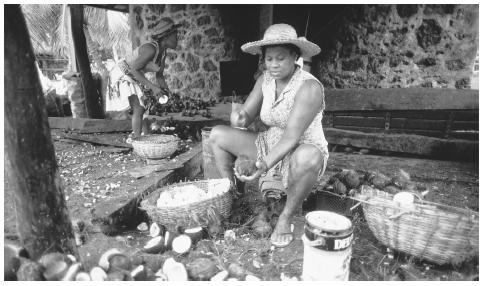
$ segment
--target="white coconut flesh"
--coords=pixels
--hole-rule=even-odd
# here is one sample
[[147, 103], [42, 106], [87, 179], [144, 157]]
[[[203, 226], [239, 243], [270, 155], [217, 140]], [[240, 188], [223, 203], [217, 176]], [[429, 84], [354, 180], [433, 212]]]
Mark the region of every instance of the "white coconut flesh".
[[81, 263], [75, 263], [71, 265], [66, 273], [62, 279], [62, 281], [71, 281], [75, 280], [76, 273], [81, 269], [82, 265]]
[[100, 257], [98, 265], [105, 271], [109, 269], [109, 259], [111, 255], [117, 254], [121, 254], [121, 251], [115, 248], [112, 248], [107, 251]]
[[186, 270], [183, 264], [179, 263], [175, 262], [177, 263], [172, 264], [167, 270], [166, 274], [168, 279], [168, 281], [187, 281], [188, 279], [188, 275]]
[[86, 272], [78, 272], [76, 275], [76, 276], [75, 280], [78, 281], [90, 281], [91, 279], [90, 275]]
[[228, 271], [224, 270], [220, 272], [213, 276], [210, 280], [213, 281], [224, 281], [229, 275]]
[[176, 237], [175, 237], [172, 243], [172, 250], [180, 254], [188, 252], [190, 249], [192, 244], [192, 240], [191, 239], [188, 235], [183, 234]]
[[145, 270], [145, 269], [143, 265], [140, 265], [135, 268], [135, 269], [130, 272], [130, 275], [134, 278], [138, 277], [139, 275], [143, 275], [142, 274]]
[[105, 271], [100, 267], [93, 267], [90, 272], [90, 276], [92, 281], [104, 281], [107, 277], [107, 275]]
[[149, 240], [144, 247], [144, 250], [147, 251], [151, 251], [162, 250], [162, 249], [164, 245], [164, 239], [162, 236], [158, 236]]
[[149, 234], [151, 237], [155, 237], [163, 234], [163, 230], [162, 228], [158, 223], [154, 222], [153, 222], [150, 227]]

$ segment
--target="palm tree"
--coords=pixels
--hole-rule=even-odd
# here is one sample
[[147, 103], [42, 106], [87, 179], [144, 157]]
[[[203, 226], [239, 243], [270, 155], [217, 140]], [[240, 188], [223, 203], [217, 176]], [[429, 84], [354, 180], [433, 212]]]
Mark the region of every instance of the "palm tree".
[[[106, 95], [109, 82], [109, 72], [102, 60], [102, 50], [113, 52], [115, 59], [119, 50], [124, 56], [131, 48], [131, 43], [129, 35], [130, 29], [128, 22], [128, 15], [120, 12], [115, 12], [103, 9], [88, 6], [84, 6], [84, 31], [88, 53], [96, 65], [96, 71], [101, 75], [101, 94], [103, 106], [106, 102]], [[75, 59], [72, 46], [69, 11], [67, 4], [23, 4], [22, 9], [25, 16], [30, 35], [33, 48], [36, 54], [45, 53], [57, 55], [69, 59], [71, 69], [75, 70]]]
[[[27, 22], [27, 26], [29, 30], [33, 48], [35, 53], [48, 53], [57, 55], [63, 57], [69, 57], [69, 52], [71, 41], [69, 40], [70, 30], [68, 29], [67, 4], [23, 4], [21, 6]], [[84, 6], [84, 30], [86, 35], [89, 52], [94, 59], [101, 58], [100, 48], [110, 50], [120, 50], [123, 54], [131, 49], [131, 43], [129, 35], [130, 30], [128, 22], [128, 15], [122, 13], [88, 6]]]

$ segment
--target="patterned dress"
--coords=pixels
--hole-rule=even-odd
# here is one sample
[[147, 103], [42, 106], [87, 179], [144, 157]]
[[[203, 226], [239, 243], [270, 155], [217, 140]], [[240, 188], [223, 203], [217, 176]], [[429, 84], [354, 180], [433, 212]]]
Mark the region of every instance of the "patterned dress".
[[[276, 88], [276, 80], [269, 75], [268, 71], [264, 72], [262, 85], [263, 99], [260, 115], [262, 122], [267, 125], [269, 129], [258, 134], [256, 141], [258, 159], [263, 159], [269, 152], [280, 140], [285, 130], [289, 117], [291, 111], [293, 107], [296, 94], [299, 89], [306, 80], [315, 80], [321, 86], [322, 92], [322, 105], [314, 119], [299, 140], [299, 144], [311, 144], [317, 147], [322, 153], [324, 158], [322, 167], [319, 173], [319, 179], [324, 173], [329, 155], [327, 147], [328, 144], [324, 136], [322, 124], [322, 112], [325, 108], [324, 91], [324, 87], [314, 76], [298, 67], [289, 82], [282, 92], [275, 100]], [[276, 176], [281, 175], [283, 186], [287, 189], [288, 183], [288, 179], [289, 163], [292, 152], [291, 152], [267, 172], [267, 176]]]
[[[124, 59], [118, 62], [117, 66], [121, 71], [122, 76], [115, 82], [115, 89], [119, 91], [120, 96], [128, 98], [128, 96], [134, 94], [138, 96], [141, 105], [145, 108], [147, 113], [150, 110], [151, 106], [155, 105], [157, 101], [157, 97], [153, 94], [152, 90], [137, 80], [131, 72], [130, 65], [135, 61], [138, 56], [138, 47], [128, 56]], [[159, 58], [159, 46], [157, 42], [150, 42], [149, 44], [153, 45], [156, 49], [154, 57], [151, 61], [147, 63], [142, 72], [150, 72], [155, 73], [160, 71], [164, 67], [159, 63], [164, 62], [166, 54], [165, 49]]]

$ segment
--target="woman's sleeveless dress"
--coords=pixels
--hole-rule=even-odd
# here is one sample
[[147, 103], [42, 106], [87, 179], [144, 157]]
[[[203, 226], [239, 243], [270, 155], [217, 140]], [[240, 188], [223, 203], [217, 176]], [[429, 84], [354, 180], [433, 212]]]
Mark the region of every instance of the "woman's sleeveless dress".
[[[325, 107], [324, 87], [313, 75], [299, 68], [297, 68], [288, 84], [284, 89], [280, 95], [275, 99], [276, 82], [267, 71], [264, 72], [262, 85], [263, 99], [260, 115], [262, 122], [267, 125], [269, 129], [258, 134], [256, 142], [258, 159], [263, 159], [278, 142], [284, 133], [290, 113], [293, 107], [296, 94], [299, 89], [306, 80], [314, 80], [319, 83], [322, 90], [322, 105], [314, 119], [299, 140], [299, 144], [311, 144], [317, 147], [322, 153], [324, 158], [322, 167], [319, 173], [319, 180], [324, 173], [329, 155], [327, 147], [328, 144], [324, 136], [322, 124], [322, 112]], [[292, 152], [290, 152], [278, 163], [267, 172], [267, 176], [273, 176], [281, 174], [283, 186], [287, 189], [288, 183], [289, 163]]]

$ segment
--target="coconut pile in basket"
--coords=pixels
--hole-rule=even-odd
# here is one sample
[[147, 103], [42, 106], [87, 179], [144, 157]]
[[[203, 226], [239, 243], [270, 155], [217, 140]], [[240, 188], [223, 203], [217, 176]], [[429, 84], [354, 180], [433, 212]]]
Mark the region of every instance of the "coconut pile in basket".
[[212, 180], [209, 180], [207, 184], [207, 191], [200, 188], [193, 184], [190, 184], [178, 186], [174, 186], [170, 191], [162, 192], [156, 204], [158, 208], [171, 207], [175, 207], [189, 204], [198, 202], [204, 200], [210, 199], [224, 194], [228, 190], [230, 186], [230, 181], [227, 179], [216, 179]]

